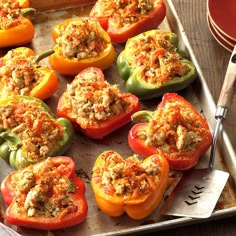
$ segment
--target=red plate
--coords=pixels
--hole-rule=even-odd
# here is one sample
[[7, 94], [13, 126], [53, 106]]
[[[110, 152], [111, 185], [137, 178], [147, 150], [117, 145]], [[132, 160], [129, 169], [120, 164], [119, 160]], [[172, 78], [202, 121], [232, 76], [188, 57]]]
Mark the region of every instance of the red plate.
[[208, 0], [208, 12], [217, 29], [223, 34], [233, 40], [236, 40], [236, 25], [235, 27], [236, 21], [236, 0]]
[[218, 34], [216, 30], [215, 29], [212, 24], [209, 16], [207, 16], [207, 21], [209, 29], [211, 33], [217, 42], [226, 49], [231, 52], [233, 51], [234, 46], [233, 46], [227, 42], [223, 36]]
[[222, 40], [226, 41], [225, 42], [233, 47], [235, 46], [236, 42], [236, 40], [233, 40], [225, 35], [220, 32], [222, 31], [219, 31], [217, 27], [208, 14], [208, 18], [210, 19], [208, 19], [215, 32], [218, 36], [222, 38]]

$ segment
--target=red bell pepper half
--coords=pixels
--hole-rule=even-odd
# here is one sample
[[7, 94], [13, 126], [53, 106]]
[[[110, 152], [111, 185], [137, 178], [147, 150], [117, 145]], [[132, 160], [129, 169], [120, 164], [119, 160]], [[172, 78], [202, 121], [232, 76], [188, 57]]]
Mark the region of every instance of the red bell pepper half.
[[93, 67], [90, 67], [80, 72], [74, 79], [70, 85], [68, 85], [67, 89], [59, 99], [57, 107], [57, 113], [59, 117], [63, 117], [69, 119], [77, 130], [81, 130], [87, 136], [94, 139], [101, 139], [131, 121], [131, 115], [140, 109], [141, 105], [137, 97], [129, 93], [124, 93], [119, 90], [116, 85], [112, 85], [105, 81], [104, 75], [101, 69]]
[[155, 111], [147, 111], [143, 110], [133, 114], [132, 118], [134, 122], [144, 121], [144, 123], [139, 123], [134, 125], [129, 132], [128, 139], [129, 144], [132, 150], [144, 158], [156, 153], [160, 153], [164, 155], [168, 161], [171, 168], [178, 170], [186, 170], [195, 166], [198, 162], [200, 156], [205, 153], [212, 143], [212, 136], [206, 120], [202, 117], [192, 105], [182, 97], [175, 93], [166, 93], [163, 97], [161, 103], [157, 106]]
[[110, 37], [112, 42], [119, 43], [123, 43], [127, 41], [127, 39], [145, 31], [157, 28], [163, 20], [166, 15], [166, 8], [165, 4], [163, 0], [149, 0], [145, 1], [135, 0], [126, 0], [122, 1], [118, 0], [98, 0], [93, 7], [90, 12], [89, 16], [98, 20], [100, 24], [108, 33]]
[[1, 193], [6, 204], [9, 205], [6, 211], [6, 219], [10, 224], [32, 228], [46, 230], [51, 230], [65, 228], [81, 223], [86, 217], [88, 208], [85, 196], [85, 184], [75, 173], [75, 163], [71, 158], [64, 156], [56, 156], [31, 165], [11, 173], [5, 178], [1, 184]]

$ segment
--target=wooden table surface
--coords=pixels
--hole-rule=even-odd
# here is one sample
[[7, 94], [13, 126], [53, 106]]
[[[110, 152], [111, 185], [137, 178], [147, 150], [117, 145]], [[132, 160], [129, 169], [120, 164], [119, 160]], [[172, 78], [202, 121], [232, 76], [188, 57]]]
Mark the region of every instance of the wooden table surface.
[[[207, 0], [200, 0], [196, 1], [192, 0], [172, 0], [176, 8], [179, 17], [182, 23], [202, 71], [215, 102], [217, 103], [227, 66], [231, 53], [218, 44], [213, 37], [208, 29], [206, 17], [207, 15]], [[151, 235], [155, 235], [168, 236], [166, 235], [179, 236], [236, 236], [236, 216], [232, 216], [234, 217], [213, 221], [167, 230], [157, 232]], [[236, 141], [235, 137], [236, 131], [236, 100], [235, 98], [229, 112], [228, 112], [226, 121], [224, 122], [224, 126], [229, 136], [233, 146], [236, 148]]]

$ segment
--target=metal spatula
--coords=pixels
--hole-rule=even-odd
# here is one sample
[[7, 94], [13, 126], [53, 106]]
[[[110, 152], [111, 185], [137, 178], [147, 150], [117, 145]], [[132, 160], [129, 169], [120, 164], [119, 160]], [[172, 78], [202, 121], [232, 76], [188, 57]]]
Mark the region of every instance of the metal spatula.
[[217, 121], [213, 137], [213, 143], [211, 149], [209, 165], [207, 169], [196, 169], [190, 170], [183, 174], [180, 180], [174, 189], [170, 194], [161, 210], [161, 213], [166, 215], [183, 216], [198, 218], [205, 218], [210, 217], [229, 177], [229, 173], [219, 170], [213, 169], [217, 139], [222, 122], [226, 117], [227, 112], [231, 104], [236, 87], [236, 44], [230, 59], [223, 84], [217, 106], [215, 117]]

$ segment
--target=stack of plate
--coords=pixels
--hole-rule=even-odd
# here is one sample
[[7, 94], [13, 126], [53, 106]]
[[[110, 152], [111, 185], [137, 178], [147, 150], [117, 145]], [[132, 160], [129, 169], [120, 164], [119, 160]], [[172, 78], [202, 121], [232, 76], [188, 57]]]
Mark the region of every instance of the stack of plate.
[[207, 21], [209, 29], [216, 41], [226, 49], [232, 52], [234, 47], [236, 43], [236, 0], [208, 0], [207, 5]]

